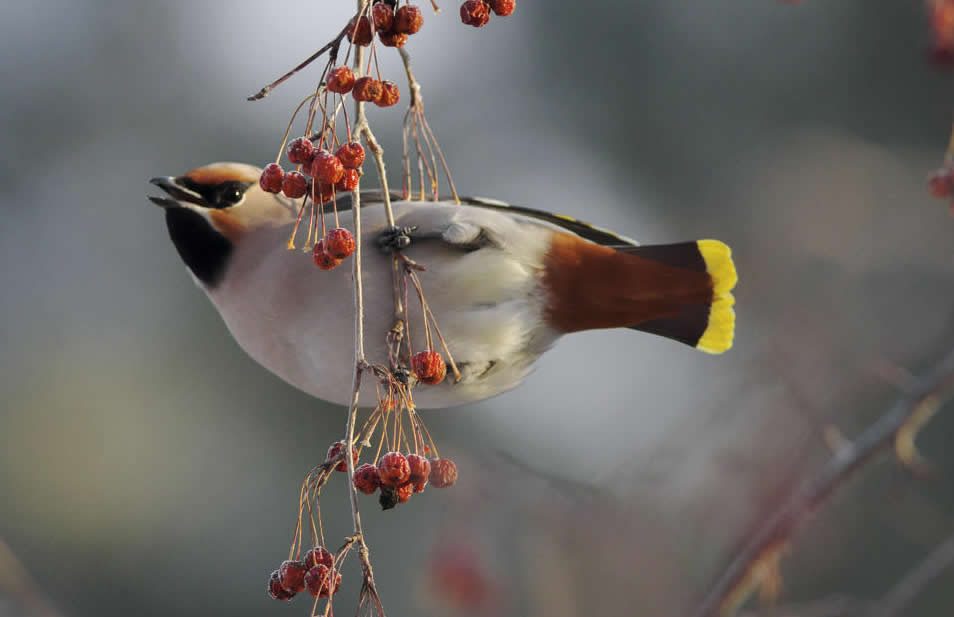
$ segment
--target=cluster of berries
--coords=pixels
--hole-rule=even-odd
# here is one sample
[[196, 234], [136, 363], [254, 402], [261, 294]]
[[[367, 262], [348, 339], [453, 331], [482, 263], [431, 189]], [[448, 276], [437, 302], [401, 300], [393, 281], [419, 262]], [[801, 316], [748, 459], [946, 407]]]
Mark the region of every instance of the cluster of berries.
[[[266, 166], [259, 179], [260, 186], [264, 191], [272, 193], [282, 193], [291, 198], [299, 198], [314, 191], [315, 198], [323, 203], [331, 199], [334, 192], [350, 192], [357, 188], [360, 168], [365, 158], [364, 148], [357, 142], [349, 142], [344, 144], [334, 153], [322, 148], [315, 148], [311, 140], [305, 137], [299, 137], [292, 141], [287, 150], [288, 159], [293, 164], [301, 166], [301, 171], [290, 171], [286, 173], [280, 165], [273, 163]], [[312, 181], [317, 183], [313, 188]]]
[[409, 501], [413, 493], [421, 493], [429, 483], [436, 488], [448, 488], [457, 482], [457, 469], [455, 463], [447, 458], [431, 459], [415, 454], [404, 454], [395, 451], [383, 455], [376, 465], [366, 463], [355, 469], [354, 484], [356, 489], [365, 494], [373, 494], [380, 488], [381, 494], [378, 500], [384, 510]]
[[348, 40], [356, 45], [363, 46], [370, 45], [376, 32], [382, 44], [391, 47], [402, 47], [407, 41], [408, 36], [415, 34], [420, 30], [423, 24], [423, 17], [420, 9], [416, 6], [409, 4], [395, 9], [396, 2], [390, 2], [379, 0], [372, 6], [370, 19], [366, 16], [351, 20], [348, 25]]
[[516, 0], [468, 0], [460, 6], [460, 16], [463, 23], [469, 25], [476, 27], [482, 27], [490, 21], [490, 11], [501, 17], [511, 15], [515, 8]]
[[326, 80], [327, 89], [332, 92], [344, 95], [350, 92], [356, 101], [371, 102], [380, 107], [389, 107], [398, 103], [400, 99], [400, 89], [394, 82], [387, 80], [380, 80], [367, 76], [356, 79], [352, 70], [347, 67], [341, 66], [330, 71]]
[[340, 573], [334, 569], [334, 556], [323, 547], [318, 546], [308, 551], [303, 560], [287, 560], [282, 563], [279, 569], [272, 572], [269, 579], [267, 588], [269, 596], [276, 600], [285, 601], [289, 600], [297, 594], [307, 589], [312, 596], [319, 598], [324, 598], [336, 594], [340, 587], [342, 578]]

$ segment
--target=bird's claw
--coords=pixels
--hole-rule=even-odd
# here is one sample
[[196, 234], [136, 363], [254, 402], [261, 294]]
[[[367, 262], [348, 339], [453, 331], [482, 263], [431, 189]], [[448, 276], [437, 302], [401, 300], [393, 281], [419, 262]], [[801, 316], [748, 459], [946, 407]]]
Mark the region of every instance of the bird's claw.
[[398, 227], [394, 226], [386, 229], [380, 233], [377, 239], [377, 243], [380, 248], [385, 251], [392, 252], [403, 250], [409, 247], [412, 241], [411, 235], [417, 228], [417, 226], [412, 226]]

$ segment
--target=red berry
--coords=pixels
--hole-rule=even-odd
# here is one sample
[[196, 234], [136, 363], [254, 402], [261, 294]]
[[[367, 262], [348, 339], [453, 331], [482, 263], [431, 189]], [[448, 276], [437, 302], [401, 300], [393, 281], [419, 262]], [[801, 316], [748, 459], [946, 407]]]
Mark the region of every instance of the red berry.
[[424, 351], [414, 354], [411, 360], [411, 366], [419, 381], [427, 385], [436, 385], [442, 382], [446, 375], [446, 364], [440, 353], [433, 351]]
[[292, 598], [295, 594], [284, 589], [281, 584], [279, 569], [271, 573], [267, 588], [268, 593], [271, 598], [281, 601], [286, 601]]
[[382, 2], [376, 2], [372, 8], [372, 18], [376, 29], [380, 35], [389, 32], [392, 28], [394, 17], [394, 12], [391, 6]]
[[430, 461], [424, 457], [414, 454], [407, 455], [410, 471], [409, 482], [414, 485], [414, 491], [419, 493], [423, 491], [427, 483], [431, 468]]
[[397, 104], [400, 98], [400, 91], [398, 86], [393, 82], [384, 79], [381, 83], [382, 88], [379, 97], [374, 101], [377, 106], [382, 107], [389, 107]]
[[296, 594], [304, 590], [304, 577], [308, 569], [302, 561], [293, 560], [289, 560], [282, 563], [278, 571], [281, 585], [284, 590], [293, 594]]
[[414, 484], [410, 482], [405, 483], [395, 489], [398, 504], [405, 503], [409, 500], [412, 495], [414, 491]]
[[455, 464], [450, 459], [443, 458], [431, 460], [431, 469], [429, 477], [429, 483], [436, 488], [444, 488], [449, 487], [456, 483], [457, 477], [457, 469]]
[[[319, 564], [308, 571], [304, 578], [305, 585], [308, 590], [313, 596], [321, 598], [328, 597], [329, 593], [329, 587], [333, 588], [330, 595], [334, 595], [339, 590], [341, 583], [341, 575], [324, 564]], [[334, 584], [329, 584], [333, 580]]]
[[299, 164], [306, 165], [311, 161], [313, 155], [314, 147], [311, 141], [304, 137], [299, 137], [291, 142], [287, 150], [287, 155], [290, 162], [297, 165]]
[[406, 44], [408, 35], [403, 33], [393, 32], [379, 32], [379, 38], [382, 44], [386, 46], [398, 48], [402, 47]]
[[381, 93], [381, 82], [368, 76], [357, 79], [354, 86], [352, 95], [356, 101], [372, 102], [377, 100]]
[[348, 142], [343, 145], [337, 150], [336, 155], [346, 169], [356, 169], [360, 168], [365, 159], [365, 152], [363, 147], [357, 142]]
[[365, 494], [372, 494], [380, 487], [380, 477], [377, 467], [367, 463], [360, 466], [355, 472], [353, 483], [356, 489]]
[[515, 8], [515, 0], [488, 0], [490, 7], [497, 16], [508, 16], [512, 14]]
[[461, 19], [464, 24], [476, 27], [481, 27], [487, 24], [490, 18], [490, 8], [486, 1], [480, 0], [468, 0], [461, 5], [460, 12]]
[[362, 16], [357, 21], [354, 17], [349, 21], [347, 35], [349, 41], [356, 45], [362, 46], [366, 46], [370, 44], [372, 40], [372, 32], [370, 20], [366, 16]]
[[344, 259], [351, 255], [355, 249], [355, 240], [350, 231], [342, 228], [335, 228], [328, 231], [323, 240], [323, 244], [325, 252], [338, 259]]
[[285, 176], [282, 185], [282, 191], [288, 198], [299, 198], [305, 195], [308, 189], [308, 179], [301, 173], [297, 171], [290, 171]]
[[318, 565], [322, 564], [329, 568], [333, 566], [334, 559], [332, 554], [323, 547], [319, 546], [313, 548], [306, 553], [303, 562], [307, 569], [311, 569]]
[[345, 168], [343, 177], [339, 182], [335, 184], [335, 189], [339, 192], [350, 192], [357, 189], [359, 181], [359, 175], [356, 169], [349, 169]]
[[342, 66], [334, 69], [329, 72], [326, 82], [328, 90], [335, 93], [344, 94], [351, 91], [355, 82], [355, 76], [350, 68]]
[[313, 250], [313, 261], [320, 269], [328, 271], [333, 269], [339, 265], [342, 260], [333, 257], [324, 251], [323, 244], [320, 239], [316, 244]]
[[281, 191], [284, 174], [283, 170], [277, 163], [271, 163], [265, 167], [259, 179], [259, 183], [262, 190], [271, 193], [277, 193]]
[[950, 169], [940, 169], [930, 175], [928, 179], [928, 186], [933, 196], [939, 198], [951, 196], [954, 191], [954, 170]]
[[421, 28], [423, 24], [423, 17], [419, 7], [412, 5], [404, 5], [395, 12], [393, 25], [392, 27], [393, 31], [410, 35], [417, 33]]
[[309, 193], [317, 203], [325, 203], [331, 200], [334, 196], [336, 185], [323, 182], [317, 182], [311, 192]]
[[[341, 454], [344, 447], [344, 441], [337, 441], [329, 447], [326, 457], [326, 462], [330, 462], [336, 458]], [[343, 472], [347, 470], [347, 461], [343, 458], [335, 467], [335, 470]], [[352, 454], [353, 464], [356, 465], [358, 460], [358, 450], [352, 445]], [[326, 252], [333, 258], [340, 262], [340, 258], [337, 258], [334, 254]], [[348, 234], [350, 237], [350, 233], [345, 230], [341, 230]], [[330, 231], [326, 236], [326, 239], [330, 235]]]
[[390, 452], [381, 457], [377, 466], [381, 484], [393, 487], [397, 487], [407, 482], [410, 475], [410, 468], [406, 457], [399, 452]]
[[312, 162], [311, 169], [311, 175], [317, 180], [323, 182], [332, 184], [338, 182], [341, 178], [343, 174], [344, 168], [340, 160], [334, 154], [324, 149], [320, 149], [315, 152]]

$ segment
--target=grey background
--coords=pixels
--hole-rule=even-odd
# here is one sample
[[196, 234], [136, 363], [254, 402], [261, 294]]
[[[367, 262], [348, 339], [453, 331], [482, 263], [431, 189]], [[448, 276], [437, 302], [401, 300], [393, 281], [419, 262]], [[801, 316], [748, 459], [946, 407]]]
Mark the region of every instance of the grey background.
[[[424, 88], [425, 106], [462, 191], [574, 215], [651, 243], [715, 236], [733, 246], [740, 275], [736, 348], [718, 359], [631, 331], [586, 333], [561, 341], [521, 389], [476, 405], [424, 415], [444, 454], [457, 460], [462, 478], [455, 489], [416, 496], [409, 505], [383, 514], [366, 498], [365, 516], [382, 598], [391, 615], [679, 615], [696, 604], [747, 531], [826, 458], [821, 429], [832, 423], [851, 437], [896, 394], [885, 367], [919, 368], [951, 344], [953, 220], [923, 186], [925, 174], [940, 164], [952, 118], [953, 78], [926, 63], [926, 21], [921, 3], [722, 1], [532, 3], [521, 0], [514, 16], [477, 31], [459, 24], [456, 5], [447, 3], [408, 44]], [[117, 2], [39, 1], [0, 4], [0, 259], [0, 536], [64, 616], [305, 614], [303, 599], [283, 606], [265, 598], [264, 581], [288, 549], [300, 479], [344, 428], [344, 412], [294, 391], [244, 356], [178, 260], [157, 210], [146, 201], [147, 180], [222, 159], [263, 164], [274, 157], [291, 110], [313, 85], [314, 68], [255, 105], [243, 99], [325, 42], [348, 16], [350, 3], [293, 1]], [[783, 604], [841, 593], [876, 600], [954, 527], [952, 417], [943, 412], [920, 441], [937, 473], [918, 481], [893, 462], [874, 465], [814, 517], [783, 561]], [[449, 551], [467, 555], [479, 575], [463, 578], [483, 601], [461, 605], [435, 577]], [[954, 603], [954, 574], [948, 572], [922, 595], [906, 615], [941, 615]], [[371, 121], [396, 170], [401, 110], [372, 110]], [[336, 538], [349, 532], [345, 492], [339, 480], [326, 499], [326, 530]], [[0, 590], [0, 615], [38, 614], [8, 587]], [[337, 610], [352, 611], [359, 572], [350, 563]], [[384, 74], [401, 83], [396, 57], [384, 53]]]

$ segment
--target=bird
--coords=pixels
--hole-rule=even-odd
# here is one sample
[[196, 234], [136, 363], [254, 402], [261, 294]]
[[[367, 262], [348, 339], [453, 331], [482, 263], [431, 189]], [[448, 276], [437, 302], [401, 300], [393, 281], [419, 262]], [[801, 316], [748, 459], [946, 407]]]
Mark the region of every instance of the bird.
[[[483, 198], [437, 201], [409, 201], [396, 194], [391, 201], [395, 225], [388, 225], [382, 192], [361, 192], [360, 204], [366, 356], [369, 362], [387, 362], [387, 333], [395, 323], [392, 256], [379, 248], [387, 234], [403, 229], [411, 243], [401, 253], [424, 268], [418, 272], [425, 298], [459, 371], [459, 378], [449, 378], [439, 385], [414, 388], [413, 401], [417, 408], [444, 408], [486, 399], [516, 387], [528, 376], [537, 360], [565, 334], [594, 329], [623, 328], [665, 337], [711, 354], [720, 354], [732, 346], [735, 324], [733, 289], [738, 279], [729, 246], [711, 239], [645, 246], [629, 238], [569, 217]], [[259, 364], [300, 390], [331, 403], [350, 405], [354, 369], [354, 317], [352, 268], [321, 271], [308, 256], [285, 246], [302, 204], [279, 193], [265, 192], [258, 183], [262, 169], [245, 163], [221, 162], [198, 167], [179, 176], [161, 176], [150, 181], [166, 194], [147, 198], [163, 209], [170, 239], [198, 286], [207, 294], [237, 343]], [[412, 293], [408, 301], [408, 338], [414, 351], [425, 349], [423, 310]], [[354, 230], [350, 193], [337, 196], [338, 225]], [[374, 405], [378, 396], [373, 379], [365, 379], [360, 390], [360, 404]], [[336, 227], [332, 212], [325, 208], [325, 224]]]

